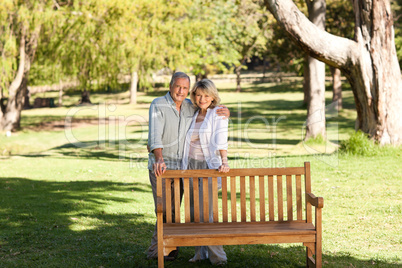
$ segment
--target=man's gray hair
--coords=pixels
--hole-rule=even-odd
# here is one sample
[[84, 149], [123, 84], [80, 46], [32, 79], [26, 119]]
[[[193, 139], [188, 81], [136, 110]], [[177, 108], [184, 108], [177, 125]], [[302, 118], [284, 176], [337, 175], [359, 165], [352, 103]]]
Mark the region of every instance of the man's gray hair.
[[172, 76], [171, 80], [169, 86], [170, 84], [170, 88], [173, 85], [176, 80], [177, 79], [181, 78], [185, 78], [188, 79], [189, 83], [191, 82], [190, 79], [190, 78], [186, 73], [182, 72], [175, 72]]

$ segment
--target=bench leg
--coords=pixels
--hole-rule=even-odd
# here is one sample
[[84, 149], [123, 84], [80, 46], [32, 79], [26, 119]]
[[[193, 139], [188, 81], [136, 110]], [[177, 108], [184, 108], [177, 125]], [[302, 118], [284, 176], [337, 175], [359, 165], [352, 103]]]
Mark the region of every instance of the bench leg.
[[164, 266], [164, 256], [163, 237], [163, 218], [162, 213], [158, 213], [157, 218], [157, 232], [158, 238], [157, 236], [158, 242], [158, 268], [163, 268]]
[[158, 250], [158, 268], [163, 268], [164, 266], [164, 260], [163, 251], [159, 252]]
[[314, 243], [309, 243], [305, 243], [306, 249], [306, 267], [316, 267], [316, 262], [314, 258], [313, 259], [314, 246]]
[[316, 236], [315, 253], [316, 267], [322, 268], [322, 209], [320, 208], [316, 208]]
[[315, 261], [316, 267], [317, 267], [321, 268], [322, 266], [322, 247], [321, 240], [320, 240], [316, 242], [315, 255]]

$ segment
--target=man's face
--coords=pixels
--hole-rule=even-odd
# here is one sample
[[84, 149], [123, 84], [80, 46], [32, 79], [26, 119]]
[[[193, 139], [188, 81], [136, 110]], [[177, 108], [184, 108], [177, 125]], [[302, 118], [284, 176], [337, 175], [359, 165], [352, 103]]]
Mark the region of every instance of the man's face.
[[171, 87], [170, 85], [170, 94], [174, 102], [177, 103], [181, 104], [185, 99], [188, 96], [190, 84], [189, 80], [185, 78], [178, 78], [178, 80], [177, 78]]

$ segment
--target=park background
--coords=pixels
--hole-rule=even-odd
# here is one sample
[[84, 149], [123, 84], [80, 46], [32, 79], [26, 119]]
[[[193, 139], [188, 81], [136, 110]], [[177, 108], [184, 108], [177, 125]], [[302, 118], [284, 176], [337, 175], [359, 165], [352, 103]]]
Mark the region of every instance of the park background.
[[[0, 20], [4, 26], [0, 29], [1, 73], [0, 77], [2, 130], [0, 137], [0, 267], [157, 267], [156, 260], [147, 260], [145, 252], [150, 243], [155, 221], [152, 193], [148, 178], [147, 163], [148, 108], [153, 99], [166, 94], [171, 73], [179, 70], [189, 73], [193, 82], [206, 76], [216, 83], [223, 103], [230, 109], [229, 140], [229, 163], [232, 168], [302, 166], [305, 161], [311, 162], [313, 194], [324, 197], [323, 222], [323, 262], [325, 267], [401, 267], [401, 147], [397, 145], [378, 145], [375, 138], [355, 129], [357, 114], [353, 89], [346, 78], [333, 68], [324, 65], [324, 74], [316, 83], [323, 83], [322, 97], [325, 106], [324, 134], [308, 136], [307, 122], [309, 103], [306, 70], [307, 54], [290, 39], [261, 1], [124, 1], [22, 1], [0, 0]], [[225, 246], [228, 257], [228, 267], [300, 267], [305, 265], [305, 249], [300, 245], [278, 245]], [[354, 38], [354, 14], [350, 1], [326, 1], [326, 31], [350, 39]], [[401, 1], [392, 1], [397, 59], [402, 60], [401, 16]], [[188, 267], [193, 248], [182, 248], [178, 259], [166, 266]], [[10, 126], [6, 114], [13, 100], [15, 120]], [[308, 4], [301, 1], [296, 3], [302, 12], [309, 14]], [[209, 267], [209, 261], [204, 261], [192, 266]], [[26, 60], [21, 71], [21, 56]]]

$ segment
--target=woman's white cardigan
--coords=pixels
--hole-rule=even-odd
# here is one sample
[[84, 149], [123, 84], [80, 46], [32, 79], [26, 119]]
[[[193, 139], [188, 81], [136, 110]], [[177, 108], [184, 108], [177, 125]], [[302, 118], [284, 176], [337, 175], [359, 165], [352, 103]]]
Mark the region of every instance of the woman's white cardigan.
[[[203, 153], [209, 169], [218, 169], [222, 162], [219, 150], [228, 150], [228, 118], [224, 119], [224, 116], [217, 116], [216, 111], [220, 107], [216, 107], [212, 109], [208, 108], [207, 113], [200, 127], [199, 131], [199, 135], [201, 147]], [[190, 148], [191, 137], [193, 133], [196, 120], [199, 113], [199, 109], [194, 115], [192, 121], [189, 131], [187, 133], [184, 148], [182, 165], [182, 169], [187, 169], [188, 165], [188, 161]]]

